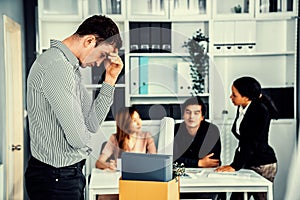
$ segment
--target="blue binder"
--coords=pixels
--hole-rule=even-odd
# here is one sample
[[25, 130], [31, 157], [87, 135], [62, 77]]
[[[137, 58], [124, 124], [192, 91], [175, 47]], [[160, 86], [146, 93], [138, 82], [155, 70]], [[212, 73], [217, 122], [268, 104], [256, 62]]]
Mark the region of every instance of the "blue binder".
[[140, 67], [139, 74], [139, 93], [142, 94], [148, 94], [148, 57], [146, 56], [141, 56], [139, 60], [139, 69]]

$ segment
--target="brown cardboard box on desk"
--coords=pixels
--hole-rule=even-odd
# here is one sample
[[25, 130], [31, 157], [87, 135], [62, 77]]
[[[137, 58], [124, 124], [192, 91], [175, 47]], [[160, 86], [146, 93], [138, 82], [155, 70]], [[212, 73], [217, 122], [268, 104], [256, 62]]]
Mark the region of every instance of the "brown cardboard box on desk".
[[179, 184], [179, 178], [175, 178], [170, 181], [166, 182], [154, 181], [142, 181], [128, 180], [124, 180], [120, 179], [119, 182], [119, 200], [179, 200], [179, 195], [180, 191]]

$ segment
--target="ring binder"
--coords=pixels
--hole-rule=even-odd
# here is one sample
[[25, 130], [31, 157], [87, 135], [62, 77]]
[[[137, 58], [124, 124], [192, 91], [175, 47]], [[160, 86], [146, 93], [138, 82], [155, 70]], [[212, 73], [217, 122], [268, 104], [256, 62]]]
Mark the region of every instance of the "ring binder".
[[167, 22], [162, 22], [161, 25], [161, 48], [162, 46], [161, 52], [171, 52], [171, 23]]
[[140, 22], [139, 34], [140, 46], [140, 52], [144, 52], [146, 53], [150, 52], [150, 23], [146, 22]]
[[161, 41], [161, 27], [159, 22], [154, 22], [149, 25], [151, 25], [150, 34], [150, 39], [151, 47], [150, 51], [153, 52], [160, 52], [161, 45], [160, 47]]
[[129, 32], [130, 38], [130, 51], [131, 53], [138, 52], [139, 50], [139, 23], [135, 22], [133, 22], [129, 24], [130, 30], [130, 34]]

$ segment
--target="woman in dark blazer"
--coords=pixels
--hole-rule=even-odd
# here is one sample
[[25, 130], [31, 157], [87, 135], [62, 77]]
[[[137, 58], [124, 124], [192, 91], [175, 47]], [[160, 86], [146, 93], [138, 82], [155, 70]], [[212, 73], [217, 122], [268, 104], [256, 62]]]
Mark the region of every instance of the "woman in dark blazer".
[[[237, 106], [237, 114], [232, 127], [232, 131], [234, 135], [239, 141], [238, 146], [235, 152], [234, 160], [230, 165], [222, 166], [216, 169], [217, 172], [221, 172], [236, 171], [242, 168], [251, 169], [255, 171], [267, 179], [273, 182], [277, 171], [277, 160], [273, 149], [268, 143], [270, 122], [272, 118], [277, 118], [277, 110], [272, 101], [266, 96], [261, 94], [261, 87], [258, 81], [251, 77], [242, 77], [234, 80], [232, 87], [232, 93], [230, 97], [234, 105]], [[257, 193], [255, 194], [250, 194], [256, 199], [266, 199], [265, 193]], [[233, 193], [230, 199], [240, 199], [241, 195], [238, 193]]]

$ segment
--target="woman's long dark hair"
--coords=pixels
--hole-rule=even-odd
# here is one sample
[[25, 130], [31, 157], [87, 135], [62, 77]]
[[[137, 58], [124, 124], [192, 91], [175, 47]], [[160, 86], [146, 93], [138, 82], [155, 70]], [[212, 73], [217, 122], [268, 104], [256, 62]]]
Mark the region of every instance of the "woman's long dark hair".
[[279, 114], [277, 109], [274, 103], [270, 97], [264, 94], [262, 94], [261, 86], [260, 84], [255, 78], [246, 76], [236, 79], [233, 83], [233, 85], [238, 91], [241, 95], [242, 96], [247, 97], [252, 101], [259, 101], [263, 103], [267, 108], [269, 112], [270, 117], [273, 119], [278, 119]]
[[135, 108], [131, 107], [124, 107], [120, 109], [119, 110], [116, 115], [116, 125], [117, 127], [116, 138], [118, 142], [119, 148], [126, 151], [128, 147], [129, 135], [131, 131], [130, 129], [130, 125], [132, 122], [132, 117], [134, 113], [134, 112], [138, 112]]

